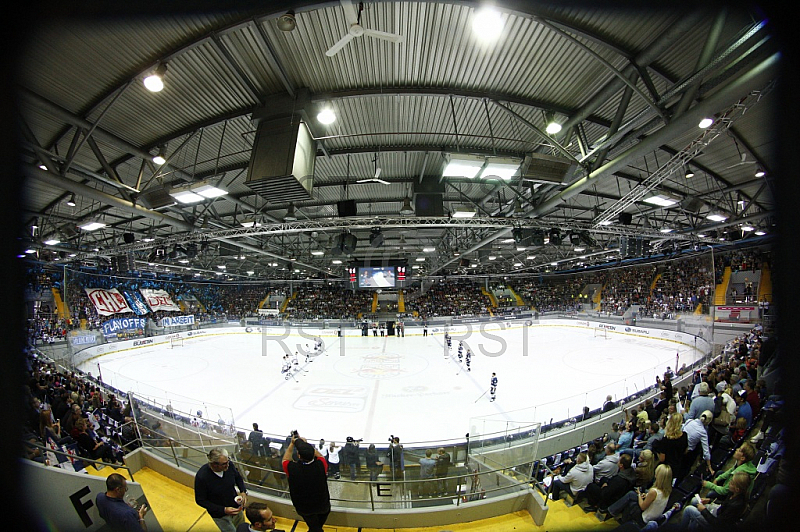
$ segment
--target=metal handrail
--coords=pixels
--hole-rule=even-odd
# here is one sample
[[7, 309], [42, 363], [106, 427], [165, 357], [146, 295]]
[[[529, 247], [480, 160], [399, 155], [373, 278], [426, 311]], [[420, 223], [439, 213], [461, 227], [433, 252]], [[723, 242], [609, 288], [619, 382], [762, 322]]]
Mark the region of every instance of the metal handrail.
[[[72, 455], [68, 453], [50, 448], [33, 442], [26, 442], [26, 445], [40, 449], [45, 453], [51, 453], [68, 457], [70, 460], [75, 459], [81, 460], [83, 462], [88, 462], [94, 465], [98, 464], [111, 467], [115, 469], [123, 469], [127, 471], [132, 481], [134, 481], [133, 471], [125, 465], [107, 463], [102, 461], [83, 457], [78, 455]], [[45, 464], [49, 466], [52, 464]]]

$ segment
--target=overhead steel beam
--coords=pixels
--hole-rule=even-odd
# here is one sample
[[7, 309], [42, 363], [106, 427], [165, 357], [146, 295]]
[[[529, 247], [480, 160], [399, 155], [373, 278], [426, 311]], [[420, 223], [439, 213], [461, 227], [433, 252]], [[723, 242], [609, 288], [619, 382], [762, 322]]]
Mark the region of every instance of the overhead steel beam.
[[159, 212], [150, 210], [126, 200], [109, 194], [77, 182], [64, 178], [53, 172], [47, 171], [31, 165], [27, 165], [22, 169], [29, 177], [55, 187], [62, 188], [112, 207], [118, 208], [138, 216], [142, 216], [174, 227], [181, 230], [191, 232], [195, 230], [195, 225], [165, 215]]
[[675, 117], [672, 122], [655, 133], [643, 139], [636, 145], [620, 154], [614, 159], [574, 183], [558, 194], [542, 203], [531, 212], [530, 216], [536, 218], [549, 212], [597, 181], [626, 166], [631, 159], [654, 150], [663, 143], [680, 135], [692, 128], [695, 128], [701, 119], [731, 105], [740, 98], [751, 91], [762, 88], [772, 77], [776, 75], [780, 54], [774, 54], [750, 70], [730, 82], [715, 93], [699, 103], [679, 117]]

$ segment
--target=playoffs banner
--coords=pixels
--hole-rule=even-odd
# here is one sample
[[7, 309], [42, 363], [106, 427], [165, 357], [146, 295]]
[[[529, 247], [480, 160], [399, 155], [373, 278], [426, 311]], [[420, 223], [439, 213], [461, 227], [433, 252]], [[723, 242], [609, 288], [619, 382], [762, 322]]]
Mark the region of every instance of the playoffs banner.
[[89, 299], [94, 305], [99, 315], [103, 316], [107, 316], [119, 313], [132, 312], [125, 299], [121, 293], [116, 289], [84, 288]]
[[154, 311], [179, 311], [181, 310], [179, 306], [173, 302], [169, 294], [165, 290], [145, 289], [140, 289], [141, 294], [143, 295], [148, 306]]
[[116, 318], [107, 321], [102, 324], [103, 334], [107, 337], [116, 337], [120, 339], [143, 335], [147, 320], [146, 318]]

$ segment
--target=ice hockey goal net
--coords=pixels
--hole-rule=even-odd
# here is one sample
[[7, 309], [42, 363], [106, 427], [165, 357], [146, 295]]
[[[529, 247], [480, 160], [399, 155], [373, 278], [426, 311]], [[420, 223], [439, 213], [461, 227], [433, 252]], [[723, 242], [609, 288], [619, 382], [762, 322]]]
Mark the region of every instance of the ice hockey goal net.
[[183, 347], [183, 338], [181, 337], [178, 337], [174, 338], [170, 338], [170, 347], [171, 349], [177, 347]]
[[594, 337], [608, 339], [608, 333], [607, 329], [600, 327], [595, 327], [594, 330]]

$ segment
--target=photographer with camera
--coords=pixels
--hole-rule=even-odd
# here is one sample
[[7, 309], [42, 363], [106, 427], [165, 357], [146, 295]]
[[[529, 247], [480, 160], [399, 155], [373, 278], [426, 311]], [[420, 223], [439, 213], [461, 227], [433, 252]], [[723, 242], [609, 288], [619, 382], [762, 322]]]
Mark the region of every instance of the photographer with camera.
[[[328, 463], [315, 447], [308, 443], [298, 435], [297, 431], [293, 431], [291, 440], [284, 454], [282, 465], [288, 480], [290, 496], [296, 511], [305, 520], [310, 532], [321, 532], [331, 510], [330, 498], [327, 482], [327, 475]], [[298, 457], [296, 461], [291, 458], [296, 449]]]
[[342, 451], [344, 462], [348, 465], [350, 472], [350, 479], [355, 481], [360, 468], [359, 445], [362, 439], [355, 440], [353, 437], [348, 436], [346, 439], [346, 443]]

